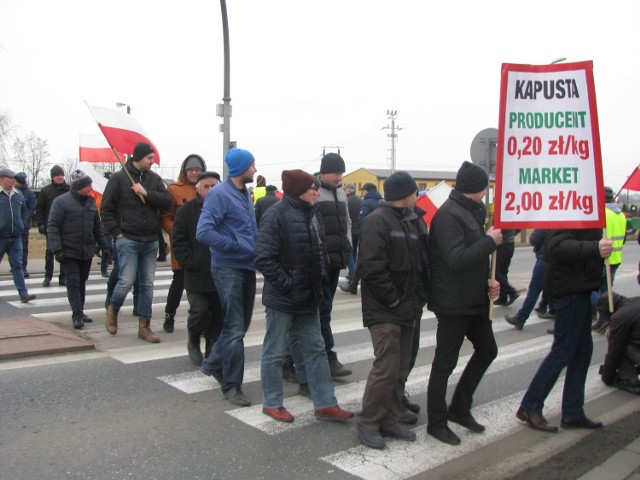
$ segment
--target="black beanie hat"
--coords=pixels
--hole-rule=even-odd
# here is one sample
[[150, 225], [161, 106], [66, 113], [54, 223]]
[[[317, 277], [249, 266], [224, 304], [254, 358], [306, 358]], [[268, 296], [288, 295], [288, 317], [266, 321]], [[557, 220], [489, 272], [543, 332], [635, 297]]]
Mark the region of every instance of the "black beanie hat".
[[320, 174], [329, 173], [336, 173], [338, 172], [343, 173], [346, 171], [345, 162], [339, 154], [333, 153], [329, 153], [324, 155], [321, 161]]
[[138, 162], [148, 155], [155, 152], [151, 145], [144, 142], [140, 142], [135, 146], [132, 157], [132, 162]]
[[384, 182], [384, 197], [386, 201], [400, 200], [405, 198], [418, 191], [418, 188], [416, 182], [408, 172], [404, 171], [397, 171], [390, 175]]
[[196, 182], [197, 183], [206, 178], [214, 178], [218, 180], [218, 181], [222, 181], [220, 176], [217, 172], [213, 171], [205, 171], [198, 174]]
[[64, 175], [64, 171], [63, 168], [57, 165], [55, 165], [51, 168], [50, 172], [50, 176], [52, 179], [57, 176], [62, 175]]
[[23, 186], [28, 186], [27, 183], [27, 176], [25, 172], [19, 172], [15, 174], [15, 180]]
[[369, 192], [373, 191], [377, 191], [377, 187], [375, 184], [371, 183], [365, 183], [361, 188], [361, 190], [366, 190]]
[[462, 193], [472, 194], [481, 192], [487, 188], [489, 180], [485, 171], [480, 167], [470, 162], [464, 161], [457, 173], [455, 189]]
[[[609, 187], [605, 187], [604, 189], [605, 193], [605, 203], [614, 203], [614, 194], [613, 190]], [[16, 178], [17, 180], [17, 175]]]
[[315, 180], [313, 176], [299, 169], [292, 170], [284, 170], [282, 173], [282, 189], [284, 193], [297, 198], [315, 185]]
[[71, 174], [71, 189], [74, 191], [78, 191], [92, 184], [92, 179], [81, 171], [77, 170]]

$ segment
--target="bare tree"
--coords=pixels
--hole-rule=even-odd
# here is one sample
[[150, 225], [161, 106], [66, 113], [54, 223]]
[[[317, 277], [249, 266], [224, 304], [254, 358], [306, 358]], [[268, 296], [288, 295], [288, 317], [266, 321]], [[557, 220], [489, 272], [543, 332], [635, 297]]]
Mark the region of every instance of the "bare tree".
[[65, 173], [65, 177], [69, 182], [72, 174], [76, 169], [77, 157], [72, 157], [71, 155], [67, 155], [61, 162], [57, 164], [62, 167]]
[[0, 112], [0, 167], [7, 167], [9, 164], [9, 147], [13, 134], [14, 128], [10, 117], [7, 112]]
[[50, 155], [48, 148], [48, 141], [40, 137], [32, 131], [23, 138], [17, 136], [13, 144], [13, 148], [17, 163], [19, 164], [21, 169], [25, 171], [32, 180], [32, 187], [36, 188], [39, 186], [41, 173], [46, 165], [46, 161]]

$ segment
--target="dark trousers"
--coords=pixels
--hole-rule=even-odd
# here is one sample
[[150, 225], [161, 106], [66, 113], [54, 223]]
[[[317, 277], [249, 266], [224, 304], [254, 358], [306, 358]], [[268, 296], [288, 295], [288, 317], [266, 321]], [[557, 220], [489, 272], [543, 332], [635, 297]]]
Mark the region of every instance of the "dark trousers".
[[175, 315], [180, 304], [184, 289], [184, 273], [183, 269], [173, 270], [173, 278], [167, 296], [165, 309], [165, 313], [171, 314]]
[[187, 291], [187, 297], [189, 304], [187, 323], [188, 330], [193, 333], [204, 333], [206, 338], [215, 341], [219, 335], [223, 325], [223, 315], [222, 306], [217, 291], [209, 292], [197, 292]]
[[[54, 254], [52, 250], [50, 250], [48, 243], [48, 238], [47, 240], [47, 245], [45, 255], [45, 278], [50, 280], [53, 278], [54, 268]], [[64, 265], [60, 263], [59, 281], [65, 281], [65, 272]]]
[[29, 229], [25, 229], [22, 234], [22, 238], [23, 256], [22, 260], [23, 274], [27, 272], [28, 259], [28, 255], [29, 249], [28, 251], [29, 241]]
[[83, 315], [85, 300], [86, 282], [89, 276], [92, 263], [92, 259], [84, 260], [69, 258], [64, 260], [66, 279], [67, 297], [72, 310], [72, 316], [77, 317]]
[[515, 248], [515, 244], [512, 242], [510, 243], [504, 243], [499, 246], [496, 251], [496, 273], [495, 278], [500, 284], [500, 294], [499, 298], [507, 300], [506, 299], [508, 295], [514, 295], [516, 291], [513, 286], [510, 285], [508, 279], [508, 272]]
[[403, 411], [402, 400], [405, 389], [405, 381], [409, 374], [413, 340], [415, 328], [391, 323], [380, 323], [369, 327], [375, 357], [372, 368], [369, 374], [362, 401], [362, 409], [357, 415], [356, 420], [359, 428], [370, 430], [378, 430], [396, 425]]
[[454, 317], [438, 317], [438, 324], [436, 338], [437, 344], [428, 385], [427, 401], [429, 425], [437, 427], [447, 424], [447, 414], [446, 393], [448, 380], [458, 361], [460, 349], [465, 337], [473, 344], [474, 352], [460, 378], [452, 399], [450, 409], [462, 415], [470, 413], [474, 393], [485, 372], [497, 355], [498, 351], [492, 328], [492, 324], [486, 314]]
[[339, 279], [340, 273], [340, 269], [334, 268], [329, 268], [323, 286], [323, 295], [319, 307], [321, 330], [325, 345], [325, 349], [329, 362], [331, 362], [337, 359], [337, 354], [333, 351], [334, 341], [330, 324], [331, 320], [332, 305]]

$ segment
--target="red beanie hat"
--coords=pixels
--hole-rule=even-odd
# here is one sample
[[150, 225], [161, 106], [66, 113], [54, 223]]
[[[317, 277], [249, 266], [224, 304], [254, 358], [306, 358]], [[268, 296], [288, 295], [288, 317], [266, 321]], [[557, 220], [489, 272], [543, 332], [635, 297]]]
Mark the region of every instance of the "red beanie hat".
[[296, 169], [294, 170], [284, 170], [282, 173], [282, 189], [284, 193], [297, 198], [315, 185], [314, 177], [300, 169]]

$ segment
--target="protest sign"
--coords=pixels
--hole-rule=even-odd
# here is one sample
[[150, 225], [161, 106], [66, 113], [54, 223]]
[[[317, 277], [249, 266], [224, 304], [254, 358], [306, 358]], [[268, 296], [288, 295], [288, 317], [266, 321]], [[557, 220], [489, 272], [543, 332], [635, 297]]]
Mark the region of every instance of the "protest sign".
[[604, 192], [596, 101], [592, 61], [538, 66], [530, 65], [503, 64], [502, 73], [496, 173], [495, 224], [498, 228], [600, 228], [605, 226], [604, 207]]

